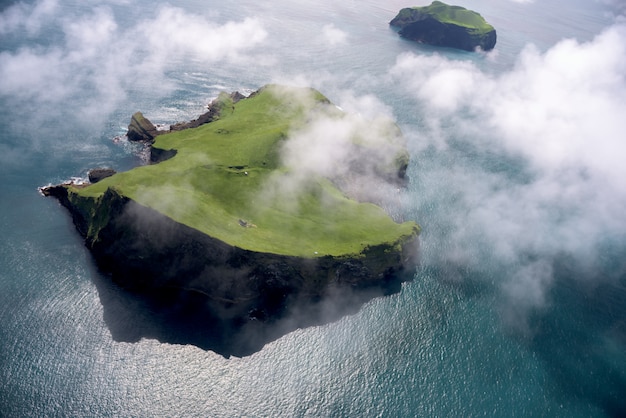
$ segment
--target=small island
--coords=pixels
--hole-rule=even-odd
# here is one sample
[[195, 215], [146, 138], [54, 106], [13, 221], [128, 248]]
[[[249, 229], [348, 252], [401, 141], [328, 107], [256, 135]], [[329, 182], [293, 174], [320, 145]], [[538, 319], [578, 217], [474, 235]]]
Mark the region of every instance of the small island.
[[[243, 325], [249, 322], [273, 322], [295, 311], [304, 312], [327, 298], [361, 291], [367, 298], [399, 291], [400, 282], [412, 279], [415, 270], [419, 227], [414, 221], [397, 223], [379, 206], [371, 202], [357, 200], [343, 189], [350, 179], [315, 176], [302, 180], [297, 190], [289, 189], [295, 169], [282, 163], [281, 151], [292, 135], [320, 117], [338, 119], [346, 115], [317, 90], [268, 85], [246, 97], [223, 93], [209, 107], [209, 112], [194, 121], [171, 126], [167, 131], [159, 130], [139, 112], [133, 115], [129, 129], [129, 139], [149, 141], [151, 163], [126, 172], [98, 171], [97, 182], [79, 182], [41, 188], [44, 194], [56, 197], [70, 211], [74, 222], [102, 271], [110, 274], [115, 283], [134, 292], [161, 292], [182, 296], [177, 300], [200, 300], [204, 311], [212, 321]], [[397, 187], [402, 187], [408, 159], [399, 128], [390, 120], [381, 135], [398, 145], [391, 159], [354, 137], [351, 153], [376, 157], [372, 170]], [[368, 162], [355, 160], [351, 171], [357, 171]]]
[[435, 46], [450, 47], [473, 52], [479, 48], [486, 51], [494, 48], [496, 43], [496, 32], [493, 26], [486, 22], [480, 14], [459, 6], [451, 6], [439, 1], [433, 1], [430, 6], [420, 7], [403, 8], [389, 24], [393, 27], [399, 28], [399, 34], [403, 37], [410, 40]]

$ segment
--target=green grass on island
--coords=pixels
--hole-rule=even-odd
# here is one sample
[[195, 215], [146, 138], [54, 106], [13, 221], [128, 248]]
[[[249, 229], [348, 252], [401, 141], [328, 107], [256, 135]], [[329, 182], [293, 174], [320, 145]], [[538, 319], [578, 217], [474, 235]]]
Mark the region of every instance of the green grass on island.
[[99, 198], [109, 187], [142, 205], [152, 208], [174, 220], [234, 246], [253, 251], [307, 257], [357, 255], [366, 247], [383, 244], [397, 246], [419, 230], [414, 222], [396, 223], [378, 206], [349, 199], [326, 178], [313, 176], [292, 189], [294, 172], [281, 164], [280, 150], [294, 128], [305, 125], [313, 113], [320, 111], [335, 113], [332, 117], [342, 117], [342, 113], [328, 102], [319, 92], [309, 89], [297, 89], [284, 93], [282, 87], [268, 86], [255, 95], [234, 104], [224, 95], [220, 119], [196, 128], [159, 136], [153, 146], [165, 150], [176, 149], [176, 155], [168, 160], [119, 173], [87, 187], [70, 189], [70, 195], [75, 193], [77, 198]]
[[[401, 11], [400, 18], [405, 18], [409, 16], [411, 10], [416, 10], [434, 17], [441, 22], [453, 24], [473, 29], [477, 33], [487, 33], [494, 30], [493, 26], [486, 22], [486, 20], [478, 13], [459, 6], [451, 6], [439, 1], [433, 1], [430, 6], [406, 8]], [[402, 16], [403, 12], [408, 16]]]

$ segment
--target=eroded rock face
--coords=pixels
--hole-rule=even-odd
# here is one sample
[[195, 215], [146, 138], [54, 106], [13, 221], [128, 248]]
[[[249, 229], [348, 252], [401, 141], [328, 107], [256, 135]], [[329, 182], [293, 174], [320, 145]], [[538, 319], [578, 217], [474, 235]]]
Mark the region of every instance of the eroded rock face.
[[113, 169], [109, 168], [94, 168], [96, 169], [91, 169], [88, 173], [88, 178], [91, 183], [96, 183], [100, 181], [105, 178], [109, 177], [115, 174], [117, 172]]
[[[479, 14], [457, 6], [449, 6], [439, 2], [433, 2], [432, 6], [408, 8], [402, 9], [390, 23], [391, 26], [399, 28], [399, 34], [403, 37], [410, 40], [435, 46], [450, 47], [469, 51], [473, 51], [479, 48], [483, 50], [492, 50], [495, 46], [497, 38], [495, 29], [485, 22]], [[456, 23], [449, 16], [472, 16], [470, 22], [479, 24], [473, 25], [464, 21], [460, 18]]]
[[128, 131], [127, 136], [130, 141], [141, 141], [152, 142], [156, 136], [160, 134], [161, 132], [157, 130], [156, 126], [146, 118], [145, 118], [141, 112], [137, 112], [132, 115], [130, 123], [128, 127]]

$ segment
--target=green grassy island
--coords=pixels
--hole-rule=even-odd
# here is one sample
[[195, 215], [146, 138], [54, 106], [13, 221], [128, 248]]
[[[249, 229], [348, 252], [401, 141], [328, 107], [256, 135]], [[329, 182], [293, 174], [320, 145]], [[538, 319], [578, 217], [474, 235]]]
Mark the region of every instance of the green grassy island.
[[433, 1], [430, 6], [403, 8], [389, 25], [400, 28], [399, 34], [408, 39], [436, 46], [451, 47], [471, 51], [479, 47], [484, 50], [489, 50], [494, 48], [496, 41], [496, 32], [493, 26], [486, 22], [480, 14], [459, 6], [451, 6], [439, 1]]
[[[382, 208], [371, 202], [357, 200], [344, 190], [354, 172], [367, 172], [387, 181], [401, 182], [408, 160], [397, 126], [391, 121], [377, 125], [376, 137], [383, 140], [392, 153], [373, 146], [355, 133], [348, 143], [337, 143], [337, 147], [350, 147], [348, 155], [376, 157], [352, 160], [341, 174], [330, 177], [308, 171], [303, 176], [297, 160], [287, 163], [283, 156], [292, 138], [320, 120], [330, 123], [339, 123], [348, 116], [315, 90], [268, 85], [246, 98], [234, 100], [235, 95], [221, 94], [211, 105], [209, 122], [193, 128], [156, 134], [151, 149], [153, 163], [115, 174], [88, 185], [68, 184], [43, 188], [44, 194], [56, 196], [71, 212], [75, 223], [102, 269], [111, 273], [114, 280], [123, 286], [134, 290], [157, 289], [191, 292], [206, 297], [212, 315], [221, 319], [235, 320], [275, 318], [300, 305], [322, 300], [324, 296], [342, 289], [380, 289], [383, 294], [398, 290], [397, 283], [412, 277], [419, 227], [413, 222], [396, 223]], [[140, 117], [133, 116], [133, 123], [150, 124]]]
[[[303, 186], [307, 190], [287, 193], [276, 190], [267, 200], [263, 190], [270, 184], [280, 185], [283, 178], [288, 182], [290, 170], [281, 166], [278, 150], [295, 124], [304, 123], [309, 104], [323, 106], [328, 102], [320, 93], [311, 92], [311, 103], [289, 102], [273, 92], [271, 86], [253, 97], [234, 104], [225, 96], [224, 110], [217, 121], [200, 127], [158, 136], [152, 147], [161, 150], [175, 150], [176, 154], [168, 160], [117, 174], [87, 187], [70, 189], [71, 198], [77, 202], [85, 198], [95, 202], [110, 188], [144, 206], [151, 208], [172, 219], [231, 245], [251, 251], [315, 258], [325, 255], [336, 256], [361, 253], [363, 248], [397, 241], [414, 234], [415, 223], [396, 224], [379, 206], [348, 199], [326, 178], [311, 178]], [[242, 227], [242, 221], [248, 223], [250, 227]]]

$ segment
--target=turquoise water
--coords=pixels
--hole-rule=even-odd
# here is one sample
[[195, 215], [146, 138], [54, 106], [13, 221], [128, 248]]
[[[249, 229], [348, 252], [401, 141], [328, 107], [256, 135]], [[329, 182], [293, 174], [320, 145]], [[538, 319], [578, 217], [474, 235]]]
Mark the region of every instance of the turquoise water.
[[[626, 92], [626, 35], [620, 2], [544, 0], [531, 3], [474, 0], [457, 3], [480, 12], [498, 31], [498, 44], [491, 54], [438, 50], [400, 40], [386, 24], [406, 2], [222, 2], [130, 3], [122, 1], [77, 2], [58, 0], [0, 5], [0, 416], [623, 416], [626, 412], [626, 235], [622, 129]], [[140, 110], [158, 124], [194, 118], [220, 90], [249, 92], [268, 82], [314, 85], [344, 109], [371, 118], [382, 113], [393, 116], [404, 131], [412, 156], [409, 188], [402, 197], [404, 217], [422, 224], [422, 264], [413, 282], [405, 284], [399, 294], [370, 301], [356, 313], [331, 323], [290, 332], [249, 356], [226, 358], [212, 351], [176, 343], [179, 330], [166, 327], [149, 304], [115, 287], [98, 271], [66, 213], [54, 200], [40, 197], [36, 187], [85, 174], [89, 168], [103, 165], [125, 170], [139, 163], [135, 147], [114, 139], [124, 133], [132, 112]]]

